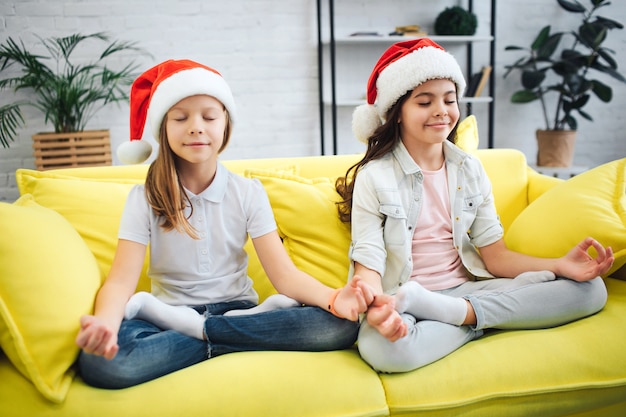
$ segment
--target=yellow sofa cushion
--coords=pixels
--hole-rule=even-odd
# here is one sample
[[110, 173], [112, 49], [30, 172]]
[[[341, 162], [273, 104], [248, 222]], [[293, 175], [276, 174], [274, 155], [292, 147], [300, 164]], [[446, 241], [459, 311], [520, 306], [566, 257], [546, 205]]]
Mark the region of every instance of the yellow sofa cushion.
[[0, 244], [0, 345], [7, 356], [19, 371], [28, 378], [45, 398], [55, 402], [62, 402], [67, 394], [74, 373], [70, 368], [75, 360], [79, 350], [74, 341], [79, 329], [79, 317], [90, 312], [100, 283], [98, 266], [90, 250], [72, 226], [58, 213], [38, 205], [30, 195], [24, 195], [13, 204], [0, 203], [0, 229], [2, 233]]
[[[38, 171], [21, 169], [15, 174], [20, 194], [31, 194], [37, 203], [61, 214], [78, 232], [97, 259], [100, 271], [101, 281], [105, 279], [110, 269], [117, 244], [117, 234], [120, 220], [128, 192], [135, 184], [143, 182], [143, 179], [131, 179], [115, 178], [109, 179], [83, 178], [73, 177], [46, 171]], [[138, 288], [149, 291], [150, 285], [147, 277], [148, 255], [146, 259]]]
[[475, 115], [469, 115], [459, 122], [455, 136], [454, 143], [459, 147], [469, 153], [475, 153], [479, 146], [479, 138], [477, 122]]
[[340, 199], [334, 187], [334, 179], [322, 177], [310, 179], [282, 172], [267, 170], [247, 170], [244, 175], [260, 180], [268, 194], [281, 237], [289, 255], [299, 269], [303, 270], [327, 285], [336, 288], [343, 286], [347, 280], [349, 263], [348, 252], [350, 241], [350, 227], [339, 220], [335, 203]]
[[[559, 257], [564, 255], [575, 245], [588, 236], [593, 237], [605, 246], [611, 246], [615, 254], [615, 262], [607, 277], [626, 263], [626, 157], [605, 164], [571, 178], [553, 187], [527, 207], [515, 220], [505, 235], [505, 240], [509, 248], [535, 256], [550, 257]], [[596, 254], [592, 247], [591, 253]]]

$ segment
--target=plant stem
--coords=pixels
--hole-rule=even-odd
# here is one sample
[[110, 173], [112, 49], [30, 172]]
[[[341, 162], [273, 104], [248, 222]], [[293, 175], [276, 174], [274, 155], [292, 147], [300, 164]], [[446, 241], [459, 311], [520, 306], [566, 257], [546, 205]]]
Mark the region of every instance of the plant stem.
[[[546, 129], [549, 129], [549, 119], [547, 111], [547, 107], [545, 102], [544, 95], [545, 92], [542, 87], [539, 87], [539, 96], [543, 113]], [[531, 49], [530, 51], [534, 68], [535, 71], [539, 71], [537, 64], [536, 53]]]

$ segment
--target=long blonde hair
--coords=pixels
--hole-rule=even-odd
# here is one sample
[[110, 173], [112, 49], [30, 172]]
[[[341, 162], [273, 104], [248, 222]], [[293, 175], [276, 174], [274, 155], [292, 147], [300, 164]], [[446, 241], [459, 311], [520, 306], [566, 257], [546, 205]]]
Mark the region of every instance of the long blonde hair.
[[[175, 230], [182, 233], [186, 233], [195, 240], [199, 238], [196, 229], [189, 223], [189, 218], [193, 212], [193, 206], [189, 197], [185, 191], [179, 177], [176, 165], [177, 159], [169, 144], [167, 136], [166, 125], [168, 117], [166, 113], [160, 126], [159, 139], [159, 150], [156, 158], [149, 167], [145, 183], [145, 191], [147, 200], [156, 215], [162, 219], [160, 226], [167, 231]], [[222, 145], [218, 151], [219, 154], [225, 149], [229, 142], [232, 131], [232, 123], [228, 112], [225, 107], [226, 126], [224, 132], [224, 139]], [[192, 207], [189, 217], [185, 216], [184, 211], [187, 206]]]

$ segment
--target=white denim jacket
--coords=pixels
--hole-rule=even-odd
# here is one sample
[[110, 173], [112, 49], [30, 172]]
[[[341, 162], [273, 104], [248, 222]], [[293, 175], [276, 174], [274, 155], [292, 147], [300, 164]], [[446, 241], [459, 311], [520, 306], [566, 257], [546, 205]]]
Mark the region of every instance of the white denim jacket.
[[[401, 285], [409, 280], [412, 270], [412, 239], [422, 205], [423, 183], [423, 174], [420, 167], [416, 164], [400, 140], [393, 151], [381, 158], [367, 163], [358, 173], [354, 188], [352, 204], [352, 241], [349, 255], [351, 260], [350, 277], [354, 274], [354, 261], [376, 271], [383, 277], [382, 282], [385, 293], [394, 294]], [[492, 278], [476, 249], [494, 243], [503, 236], [503, 229], [496, 211], [490, 182], [479, 160], [446, 140], [444, 147], [451, 207], [453, 242], [469, 275], [475, 278]]]

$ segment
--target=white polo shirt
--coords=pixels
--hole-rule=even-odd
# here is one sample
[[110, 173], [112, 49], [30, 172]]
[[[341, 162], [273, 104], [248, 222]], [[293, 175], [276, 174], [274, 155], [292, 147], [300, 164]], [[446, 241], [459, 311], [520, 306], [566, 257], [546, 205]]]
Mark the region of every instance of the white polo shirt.
[[[216, 175], [211, 185], [201, 193], [196, 195], [186, 190], [192, 202], [194, 212], [189, 220], [201, 238], [197, 241], [184, 233], [165, 230], [159, 226], [161, 219], [156, 216], [146, 200], [144, 185], [137, 185], [130, 191], [122, 217], [118, 237], [150, 246], [150, 266], [148, 272], [152, 282], [152, 293], [161, 300], [172, 305], [196, 305], [237, 300], [249, 300], [258, 303], [258, 296], [252, 286], [252, 281], [247, 275], [248, 257], [243, 249], [248, 237], [257, 238], [277, 229], [267, 194], [259, 181], [242, 177], [232, 173], [219, 163]], [[189, 206], [186, 211], [187, 217], [191, 211]]]

